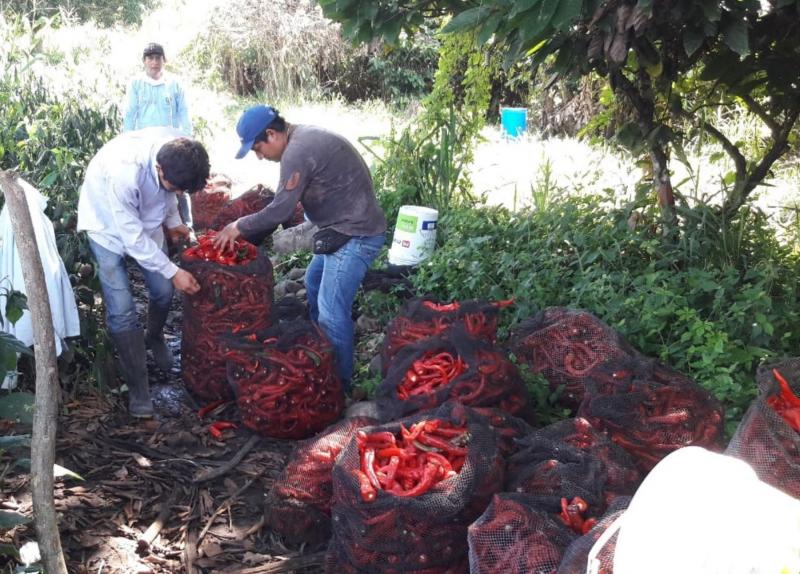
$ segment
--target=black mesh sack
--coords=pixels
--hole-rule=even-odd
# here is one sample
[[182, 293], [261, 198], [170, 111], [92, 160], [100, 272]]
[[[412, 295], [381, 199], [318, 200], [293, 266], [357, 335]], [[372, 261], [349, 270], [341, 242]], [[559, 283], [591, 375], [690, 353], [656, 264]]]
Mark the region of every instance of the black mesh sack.
[[455, 325], [462, 325], [472, 337], [492, 344], [496, 341], [499, 310], [512, 304], [511, 300], [491, 302], [483, 300], [472, 300], [460, 302], [442, 303], [428, 299], [414, 299], [405, 304], [396, 318], [391, 321], [387, 327], [381, 351], [381, 366], [383, 374], [387, 373], [394, 358], [402, 348], [418, 341], [442, 335]]
[[470, 574], [550, 574], [556, 571], [566, 548], [576, 539], [576, 535], [548, 511], [540, 508], [536, 498], [525, 494], [502, 493], [496, 495], [486, 512], [468, 528]]
[[559, 396], [560, 404], [575, 410], [583, 398], [587, 378], [591, 377], [592, 371], [605, 362], [616, 358], [638, 356], [637, 352], [628, 344], [620, 334], [587, 311], [555, 307], [541, 311], [515, 328], [511, 336], [510, 350], [516, 357], [520, 366], [524, 365], [534, 373], [541, 373], [547, 380], [552, 390], [564, 389]]
[[300, 439], [312, 436], [339, 418], [344, 408], [344, 398], [341, 381], [336, 372], [332, 346], [317, 325], [307, 321], [298, 321], [289, 326], [277, 325], [258, 332], [227, 340], [226, 344], [227, 380], [234, 391], [243, 424], [257, 433], [267, 437]]
[[284, 470], [276, 480], [266, 499], [264, 518], [266, 526], [283, 537], [285, 541], [295, 544], [303, 542], [313, 544], [327, 541], [330, 537], [330, 511], [332, 492], [332, 471], [336, 459], [358, 429], [376, 424], [376, 420], [369, 417], [353, 417], [335, 423], [316, 436], [298, 444], [290, 457]]
[[231, 181], [223, 176], [213, 176], [202, 190], [191, 195], [191, 204], [192, 220], [193, 226], [196, 231], [201, 231], [212, 228], [211, 226], [214, 219], [230, 200], [231, 192]]
[[487, 423], [494, 429], [498, 436], [500, 450], [504, 457], [508, 457], [518, 451], [518, 440], [534, 432], [534, 428], [524, 420], [509, 414], [501, 409], [489, 407], [474, 407], [473, 411], [486, 419]]
[[392, 420], [422, 410], [434, 408], [450, 400], [454, 400], [471, 407], [494, 407], [513, 415], [530, 416], [528, 393], [516, 367], [503, 352], [491, 345], [472, 338], [462, 328], [454, 328], [446, 338], [440, 337], [423, 340], [405, 347], [397, 356], [388, 373], [376, 390], [375, 399], [381, 420]]
[[778, 414], [770, 403], [770, 399], [781, 395], [781, 388], [772, 370], [776, 369], [787, 382], [794, 395], [800, 396], [800, 359], [794, 358], [775, 363], [759, 368], [757, 378], [760, 394], [750, 406], [724, 453], [743, 460], [753, 468], [761, 480], [800, 500], [800, 433]]
[[181, 258], [181, 268], [191, 273], [201, 285], [201, 290], [193, 295], [183, 294], [183, 326], [181, 355], [183, 379], [188, 389], [201, 398], [209, 401], [232, 398], [232, 392], [227, 383], [223, 339], [233, 333], [256, 330], [268, 326], [273, 296], [274, 279], [272, 266], [264, 251], [258, 250], [256, 259], [241, 265], [230, 265], [187, 258], [185, 251]]
[[[624, 496], [614, 500], [598, 522], [588, 533], [576, 539], [567, 547], [556, 574], [583, 574], [587, 572], [588, 559], [590, 552], [598, 540], [611, 524], [625, 512], [631, 502], [631, 497]], [[598, 574], [613, 574], [613, 565], [614, 551], [616, 546], [617, 534], [615, 533], [605, 544], [596, 557], [599, 564]]]
[[[333, 470], [333, 537], [328, 551], [327, 572], [335, 573], [389, 574], [419, 572], [434, 574], [467, 573], [467, 528], [485, 509], [502, 484], [502, 462], [495, 433], [482, 418], [463, 411], [452, 417], [453, 403], [440, 408], [399, 421], [361, 430], [340, 455]], [[373, 449], [376, 440], [405, 445], [404, 456], [427, 459], [421, 478], [414, 476], [409, 459], [405, 474], [394, 474], [386, 465], [377, 471], [368, 462], [388, 456], [397, 450]], [[433, 463], [434, 457], [448, 457], [453, 463], [453, 470], [431, 486], [421, 489], [422, 484], [431, 485], [425, 478], [443, 468]], [[430, 440], [436, 429], [459, 433], [451, 439]], [[374, 489], [368, 476], [373, 470], [386, 488]], [[411, 491], [400, 483], [410, 480]], [[433, 446], [441, 441], [448, 442], [440, 448]], [[394, 460], [388, 466], [398, 468]], [[429, 434], [428, 425], [434, 425]]]
[[614, 442], [631, 454], [640, 470], [646, 473], [669, 453], [686, 446], [699, 446], [720, 452], [723, 433], [723, 412], [721, 404], [711, 394], [696, 383], [678, 372], [652, 360], [641, 360], [628, 377], [620, 377], [618, 385], [608, 384], [608, 378], [601, 387], [592, 388], [591, 384], [584, 400], [579, 409], [579, 414], [587, 419], [597, 428], [606, 432]]

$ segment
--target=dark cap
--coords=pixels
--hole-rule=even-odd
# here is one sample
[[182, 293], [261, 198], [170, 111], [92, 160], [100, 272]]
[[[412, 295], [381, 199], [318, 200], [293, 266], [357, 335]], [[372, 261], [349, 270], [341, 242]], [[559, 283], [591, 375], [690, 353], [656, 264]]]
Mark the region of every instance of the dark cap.
[[277, 113], [275, 109], [269, 106], [259, 105], [247, 108], [238, 121], [236, 129], [241, 141], [241, 145], [239, 151], [236, 156], [237, 159], [243, 158], [251, 149], [257, 137], [263, 133], [277, 117]]
[[154, 55], [159, 55], [165, 57], [163, 46], [157, 43], [148, 43], [144, 49], [143, 54], [143, 59], [149, 56]]

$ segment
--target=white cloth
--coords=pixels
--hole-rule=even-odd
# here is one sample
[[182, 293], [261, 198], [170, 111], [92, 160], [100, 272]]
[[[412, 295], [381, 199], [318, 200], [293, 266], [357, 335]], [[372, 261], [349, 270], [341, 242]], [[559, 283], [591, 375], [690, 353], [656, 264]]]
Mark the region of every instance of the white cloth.
[[[17, 181], [24, 190], [42, 263], [52, 315], [57, 354], [61, 354], [63, 348], [62, 339], [80, 335], [80, 326], [77, 306], [67, 272], [58, 252], [52, 223], [44, 213], [48, 201], [37, 189], [19, 178]], [[3, 280], [2, 286], [27, 294], [22, 272], [21, 261], [13, 232], [7, 204], [0, 213], [0, 276]], [[0, 311], [3, 321], [3, 330], [11, 334], [28, 346], [34, 343], [30, 311], [25, 310], [22, 317], [13, 325], [7, 320], [5, 312], [6, 296], [4, 292], [0, 297]]]
[[86, 230], [93, 240], [113, 253], [131, 256], [148, 271], [157, 272], [170, 280], [177, 272], [178, 268], [161, 249], [164, 240], [162, 223], [171, 229], [181, 224], [176, 194], [165, 190], [160, 185], [156, 167], [156, 155], [164, 144], [183, 134], [173, 128], [154, 127], [123, 133], [106, 143], [89, 163], [80, 193], [78, 209], [78, 231]]

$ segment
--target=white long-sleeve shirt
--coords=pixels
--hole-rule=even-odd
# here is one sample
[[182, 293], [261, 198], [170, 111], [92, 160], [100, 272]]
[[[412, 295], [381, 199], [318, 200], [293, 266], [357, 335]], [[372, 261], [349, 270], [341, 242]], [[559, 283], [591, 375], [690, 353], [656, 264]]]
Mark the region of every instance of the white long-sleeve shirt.
[[156, 169], [156, 155], [165, 143], [183, 134], [174, 128], [154, 127], [120, 134], [105, 144], [89, 163], [80, 193], [78, 208], [78, 230], [87, 232], [94, 241], [114, 253], [131, 256], [145, 269], [159, 273], [170, 280], [179, 269], [162, 250], [164, 239], [162, 224], [171, 229], [181, 224], [176, 195], [161, 187]]

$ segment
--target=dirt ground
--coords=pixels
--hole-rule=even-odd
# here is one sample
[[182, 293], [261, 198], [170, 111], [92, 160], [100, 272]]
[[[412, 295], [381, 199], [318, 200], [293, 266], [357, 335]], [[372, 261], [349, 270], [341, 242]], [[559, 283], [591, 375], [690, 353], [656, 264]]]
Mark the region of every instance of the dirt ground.
[[[142, 422], [127, 416], [124, 395], [86, 390], [65, 406], [58, 425], [57, 462], [85, 479], [57, 479], [55, 499], [60, 518], [61, 538], [70, 574], [216, 573], [321, 572], [325, 547], [288, 547], [263, 525], [264, 499], [292, 449], [294, 442], [257, 437], [243, 428], [228, 431], [217, 441], [206, 431], [213, 420], [239, 421], [234, 403], [225, 404], [200, 420], [196, 401], [184, 389], [177, 366], [171, 373], [159, 373], [147, 357], [157, 417]], [[12, 469], [15, 455], [0, 451], [0, 509], [32, 515], [28, 473]], [[32, 523], [0, 533], [0, 550], [4, 543], [19, 548], [36, 537]], [[170, 316], [166, 331], [167, 342], [177, 354], [180, 348], [180, 298], [176, 296], [176, 307]], [[0, 572], [14, 572], [14, 562], [0, 553]]]

